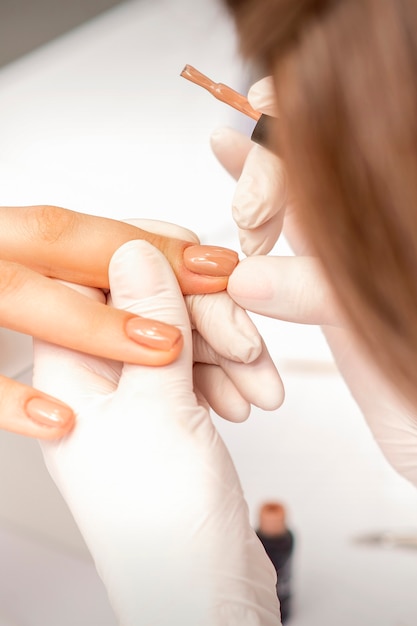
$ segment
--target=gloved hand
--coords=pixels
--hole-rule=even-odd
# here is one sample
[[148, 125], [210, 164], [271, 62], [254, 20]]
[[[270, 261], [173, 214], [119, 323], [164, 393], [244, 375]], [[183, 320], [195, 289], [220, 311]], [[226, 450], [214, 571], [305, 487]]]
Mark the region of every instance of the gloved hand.
[[[252, 142], [249, 138], [234, 130], [223, 128], [213, 133], [211, 137], [212, 149], [226, 169], [239, 181], [232, 202], [232, 215], [238, 227], [239, 237], [242, 250], [246, 255], [265, 254], [271, 250], [281, 233], [286, 212], [290, 207], [284, 166], [281, 160], [265, 148]], [[248, 99], [253, 108], [272, 116], [277, 115], [273, 92], [272, 79], [268, 77], [254, 84], [249, 91]], [[263, 194], [268, 189], [268, 195]]]
[[[70, 434], [57, 442], [42, 442], [42, 448], [49, 471], [69, 506], [92, 554], [121, 626], [136, 626], [140, 624], [196, 626], [277, 626], [280, 622], [276, 595], [274, 570], [249, 522], [248, 511], [233, 463], [208, 414], [193, 392], [191, 328], [183, 298], [171, 269], [162, 254], [144, 241], [130, 241], [117, 250], [110, 263], [109, 273], [112, 303], [120, 309], [160, 320], [181, 329], [184, 339], [184, 349], [176, 361], [163, 368], [118, 363], [86, 355], [39, 341], [34, 345], [34, 383], [45, 392], [53, 393], [77, 409], [77, 425]], [[137, 266], [143, 269], [138, 277]]]
[[[284, 397], [282, 382], [263, 341], [253, 322], [244, 310], [232, 300], [226, 292], [209, 294], [191, 295], [184, 296], [193, 331], [194, 388], [200, 399], [204, 398], [209, 406], [222, 417], [234, 422], [241, 422], [249, 417], [252, 404], [264, 410], [276, 409], [282, 404]], [[129, 219], [128, 223], [149, 232], [198, 244], [200, 240], [194, 233], [175, 224], [153, 220], [139, 219]]]
[[[235, 301], [249, 311], [286, 321], [321, 325], [340, 371], [352, 393], [385, 457], [397, 471], [417, 486], [417, 409], [406, 402], [378, 370], [377, 364], [363, 349], [350, 329], [326, 279], [319, 260], [309, 256], [309, 245], [301, 230], [296, 209], [288, 199], [282, 161], [272, 153], [251, 143], [249, 139], [226, 128], [214, 133], [212, 146], [216, 156], [229, 173], [239, 180], [234, 198], [233, 212], [240, 228], [244, 227], [240, 234], [247, 253], [266, 252], [272, 248], [279, 236], [283, 217], [283, 233], [297, 256], [291, 257], [254, 256], [243, 260], [229, 278], [228, 292]], [[271, 90], [271, 80], [257, 82], [249, 93], [252, 106], [265, 113], [273, 113]]]

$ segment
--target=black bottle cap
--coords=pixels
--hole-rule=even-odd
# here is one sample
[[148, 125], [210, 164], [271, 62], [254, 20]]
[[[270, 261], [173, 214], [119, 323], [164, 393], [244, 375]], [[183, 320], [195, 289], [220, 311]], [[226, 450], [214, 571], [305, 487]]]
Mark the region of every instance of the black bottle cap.
[[272, 144], [272, 139], [276, 122], [276, 118], [265, 114], [262, 114], [255, 126], [251, 136], [251, 140], [266, 148], [276, 151], [276, 147]]

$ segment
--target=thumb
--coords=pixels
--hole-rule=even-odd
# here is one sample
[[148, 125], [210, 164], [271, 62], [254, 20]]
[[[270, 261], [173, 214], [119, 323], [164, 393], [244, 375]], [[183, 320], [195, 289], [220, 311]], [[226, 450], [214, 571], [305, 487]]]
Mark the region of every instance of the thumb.
[[240, 306], [250, 311], [273, 318], [296, 323], [320, 325], [341, 325], [342, 319], [334, 295], [325, 278], [323, 270], [318, 259], [311, 257], [278, 257], [254, 256], [242, 260], [229, 278], [228, 293]]
[[272, 76], [268, 76], [254, 83], [249, 90], [248, 95], [248, 99], [252, 107], [257, 110], [274, 117], [279, 117], [276, 102], [276, 98], [273, 79]]
[[[158, 393], [165, 383], [171, 388], [177, 377], [183, 377], [184, 369], [188, 370], [190, 390], [192, 387], [191, 379], [192, 365], [192, 344], [190, 323], [183, 296], [175, 276], [167, 260], [161, 252], [145, 241], [135, 240], [122, 245], [112, 257], [109, 267], [109, 278], [112, 303], [116, 307], [143, 317], [162, 322], [162, 333], [174, 327], [180, 331], [180, 338], [173, 346], [179, 356], [173, 367], [155, 368], [125, 364], [119, 387], [128, 388], [135, 393]], [[161, 328], [157, 325], [149, 329], [150, 339], [157, 339]], [[135, 381], [134, 386], [131, 382], [132, 377]]]

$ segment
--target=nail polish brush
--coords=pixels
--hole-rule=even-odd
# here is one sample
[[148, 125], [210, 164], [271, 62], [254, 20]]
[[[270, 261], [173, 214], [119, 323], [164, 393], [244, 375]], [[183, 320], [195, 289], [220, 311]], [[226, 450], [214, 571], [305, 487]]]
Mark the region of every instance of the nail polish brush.
[[255, 110], [250, 104], [246, 97], [223, 83], [216, 83], [192, 66], [187, 64], [182, 71], [180, 75], [190, 81], [204, 88], [216, 98], [256, 121], [251, 137], [253, 141], [265, 147], [269, 147], [269, 142], [271, 126], [275, 123], [275, 118]]

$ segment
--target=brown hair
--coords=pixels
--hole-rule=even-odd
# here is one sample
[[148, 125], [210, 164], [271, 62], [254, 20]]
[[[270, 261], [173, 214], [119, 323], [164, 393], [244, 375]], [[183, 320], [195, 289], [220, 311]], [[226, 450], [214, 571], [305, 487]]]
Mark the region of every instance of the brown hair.
[[243, 53], [263, 64], [266, 71], [274, 75], [279, 111], [279, 149], [284, 159], [306, 232], [353, 326], [379, 366], [415, 404], [417, 400], [417, 3], [413, 0], [226, 0], [236, 19]]

